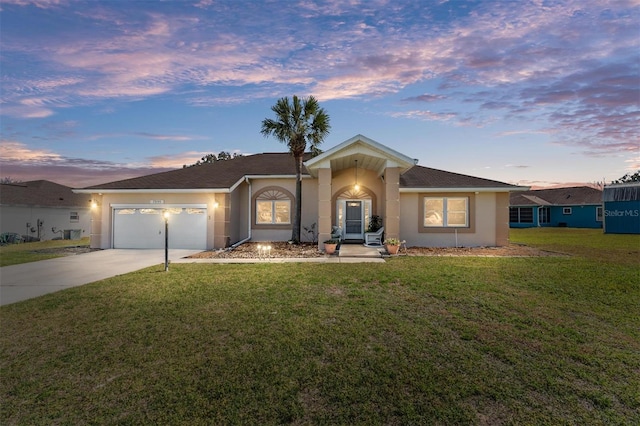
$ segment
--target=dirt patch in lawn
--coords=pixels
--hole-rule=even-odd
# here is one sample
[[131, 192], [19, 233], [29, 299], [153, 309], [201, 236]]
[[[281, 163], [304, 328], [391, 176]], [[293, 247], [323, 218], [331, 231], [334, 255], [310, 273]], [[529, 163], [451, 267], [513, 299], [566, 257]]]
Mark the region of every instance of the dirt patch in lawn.
[[400, 255], [405, 254], [409, 256], [463, 256], [518, 257], [563, 256], [563, 254], [542, 250], [524, 245], [510, 244], [511, 245], [500, 247], [469, 247], [447, 248], [437, 248], [411, 247], [406, 250], [402, 249]]
[[[249, 242], [232, 249], [205, 251], [188, 257], [191, 258], [257, 258], [261, 256], [272, 258], [304, 258], [325, 257], [324, 252], [319, 251], [316, 244], [306, 243], [296, 245], [285, 242], [259, 243]], [[521, 245], [512, 244], [504, 247], [475, 247], [441, 248], [410, 247], [401, 249], [399, 256], [481, 256], [504, 257], [525, 257], [556, 256], [560, 254], [541, 250]], [[263, 246], [270, 246], [271, 248], [264, 251]], [[261, 246], [262, 251], [257, 247]]]

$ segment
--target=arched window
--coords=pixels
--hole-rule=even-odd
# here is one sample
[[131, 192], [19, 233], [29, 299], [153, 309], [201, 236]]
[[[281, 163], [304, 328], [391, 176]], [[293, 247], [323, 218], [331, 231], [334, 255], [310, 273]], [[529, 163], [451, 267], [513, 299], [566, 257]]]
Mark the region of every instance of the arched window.
[[255, 197], [255, 223], [258, 225], [287, 225], [291, 224], [291, 209], [293, 197], [291, 193], [283, 188], [273, 187], [268, 187], [257, 193]]

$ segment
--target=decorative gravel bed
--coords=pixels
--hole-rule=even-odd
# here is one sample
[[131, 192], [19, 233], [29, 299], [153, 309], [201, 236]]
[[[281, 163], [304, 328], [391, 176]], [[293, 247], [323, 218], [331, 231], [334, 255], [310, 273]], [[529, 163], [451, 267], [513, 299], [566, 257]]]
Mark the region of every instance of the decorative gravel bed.
[[[258, 246], [270, 246], [271, 250], [267, 250], [269, 258], [309, 258], [326, 256], [323, 252], [319, 251], [316, 244], [308, 243], [303, 243], [299, 245], [290, 244], [286, 242], [275, 242], [267, 243], [247, 242], [233, 249], [205, 251], [191, 256], [189, 258], [260, 258]], [[557, 256], [558, 254], [521, 245], [512, 244], [504, 247], [470, 247], [448, 248], [432, 248], [416, 247], [402, 248], [399, 255], [414, 256], [480, 256], [513, 257]]]
[[205, 251], [188, 257], [191, 258], [255, 258], [260, 257], [258, 247], [270, 246], [272, 248], [266, 251], [262, 250], [262, 252], [272, 258], [303, 258], [322, 257], [326, 254], [318, 250], [317, 244], [308, 243], [304, 243], [297, 245], [286, 242], [263, 242], [259, 243], [253, 242], [247, 242], [233, 249]]

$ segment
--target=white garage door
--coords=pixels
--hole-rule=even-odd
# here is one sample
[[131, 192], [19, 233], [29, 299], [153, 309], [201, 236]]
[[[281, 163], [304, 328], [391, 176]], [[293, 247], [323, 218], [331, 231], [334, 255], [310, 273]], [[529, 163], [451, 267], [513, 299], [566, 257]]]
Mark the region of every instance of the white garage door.
[[165, 242], [165, 223], [163, 214], [166, 209], [170, 212], [169, 223], [169, 248], [184, 249], [206, 249], [206, 239], [207, 213], [206, 208], [180, 207], [160, 208], [155, 207], [141, 208], [126, 208], [114, 208], [114, 248], [164, 248]]

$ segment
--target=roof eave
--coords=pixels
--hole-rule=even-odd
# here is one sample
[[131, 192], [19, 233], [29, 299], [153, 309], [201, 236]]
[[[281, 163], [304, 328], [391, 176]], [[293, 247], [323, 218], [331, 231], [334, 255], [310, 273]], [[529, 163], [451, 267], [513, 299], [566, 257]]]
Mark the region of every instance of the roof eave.
[[230, 192], [230, 188], [202, 188], [180, 189], [165, 188], [149, 189], [112, 189], [90, 188], [84, 188], [80, 189], [71, 190], [75, 193], [94, 194], [98, 193], [103, 194], [113, 194], [136, 193], [140, 194], [147, 193], [151, 194], [162, 193], [226, 193]]
[[[264, 174], [266, 175], [246, 175], [240, 180], [244, 180], [245, 178], [252, 179], [295, 179], [296, 175], [295, 174], [291, 175], [270, 175]], [[313, 177], [311, 175], [302, 173], [301, 178], [306, 179]]]
[[[233, 192], [237, 186], [247, 179], [295, 179], [296, 175], [288, 175], [244, 175], [229, 187], [194, 188], [184, 188], [180, 189], [164, 188], [159, 188], [147, 189], [141, 188], [133, 189], [113, 189], [91, 188], [87, 188], [71, 189], [75, 193], [83, 193], [88, 194], [103, 193], [165, 193], [169, 192], [174, 193], [226, 193]], [[308, 179], [312, 177], [307, 174], [302, 174], [302, 179]]]
[[521, 187], [516, 186], [512, 187], [409, 187], [411, 188], [403, 187], [400, 188], [400, 192], [409, 193], [441, 192], [461, 193], [466, 192], [478, 192], [476, 193], [484, 192], [488, 193], [503, 192], [527, 191], [529, 187]]
[[88, 209], [90, 207], [83, 205], [87, 203], [72, 205], [54, 205], [36, 204], [14, 203], [0, 203], [0, 206], [5, 207], [17, 207], [24, 208], [22, 207], [35, 208], [41, 208], [62, 209]]

